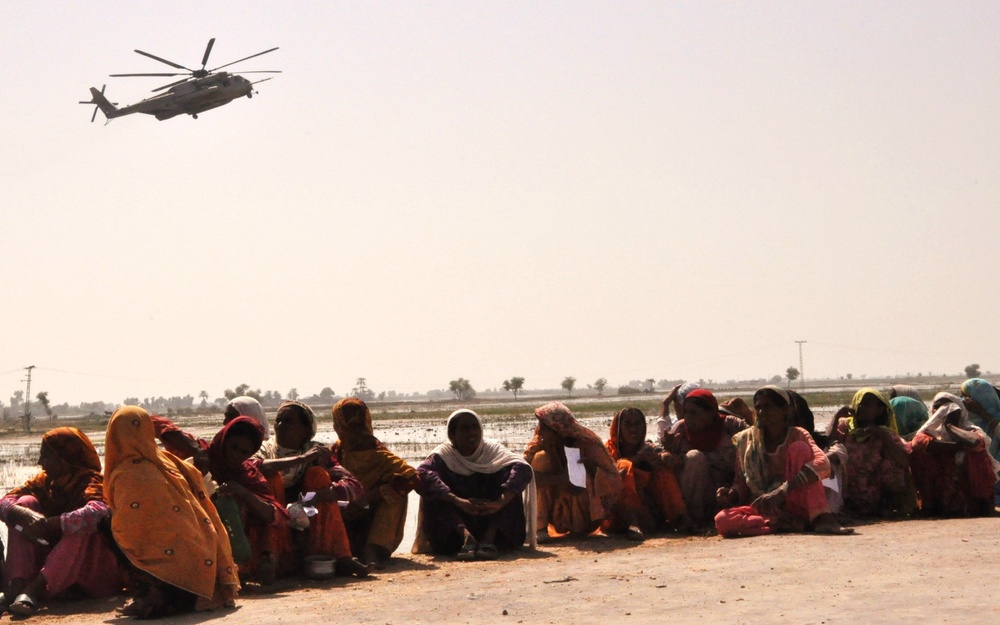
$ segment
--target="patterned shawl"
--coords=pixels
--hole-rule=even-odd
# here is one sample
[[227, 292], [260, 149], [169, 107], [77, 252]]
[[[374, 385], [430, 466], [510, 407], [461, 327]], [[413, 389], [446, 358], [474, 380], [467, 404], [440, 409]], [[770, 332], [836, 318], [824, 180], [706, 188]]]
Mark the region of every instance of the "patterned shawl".
[[603, 519], [609, 512], [604, 502], [616, 500], [622, 488], [622, 482], [615, 463], [612, 459], [599, 436], [585, 427], [577, 421], [567, 406], [559, 402], [554, 401], [537, 408], [534, 412], [540, 423], [526, 449], [524, 455], [529, 462], [542, 448], [540, 430], [543, 423], [560, 434], [565, 439], [571, 439], [575, 447], [581, 449], [581, 455], [592, 457], [596, 462], [596, 471], [592, 476], [588, 470], [587, 483], [591, 519]]
[[105, 498], [112, 512], [112, 532], [116, 542], [130, 562], [139, 569], [167, 583], [197, 595], [197, 609], [207, 609], [233, 604], [240, 585], [226, 530], [205, 490], [202, 476], [198, 470], [169, 453], [157, 448], [152, 421], [147, 411], [135, 406], [126, 406], [117, 410], [110, 419], [106, 435], [105, 476]]
[[[748, 487], [755, 497], [769, 491], [771, 486], [768, 476], [768, 467], [763, 430], [760, 426], [760, 415], [753, 426], [737, 433], [732, 439], [736, 449], [737, 456], [741, 463], [743, 470], [743, 476]], [[757, 390], [754, 395], [754, 399], [764, 391], [769, 391], [778, 396], [787, 408], [786, 424], [790, 426], [794, 421], [795, 417], [794, 412], [795, 408], [787, 391], [780, 387], [773, 385], [767, 385]]]

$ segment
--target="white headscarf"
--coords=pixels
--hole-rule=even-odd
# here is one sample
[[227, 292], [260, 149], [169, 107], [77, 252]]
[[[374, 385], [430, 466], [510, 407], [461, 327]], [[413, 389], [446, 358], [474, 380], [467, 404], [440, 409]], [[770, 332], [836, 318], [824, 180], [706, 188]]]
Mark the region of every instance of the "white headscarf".
[[237, 411], [240, 416], [245, 416], [250, 417], [257, 421], [261, 426], [264, 433], [263, 440], [268, 440], [270, 437], [270, 428], [263, 408], [259, 402], [252, 397], [246, 396], [240, 396], [231, 400], [227, 405], [227, 409], [231, 407]]
[[[492, 474], [512, 464], [527, 464], [523, 456], [513, 453], [496, 440], [482, 438], [479, 447], [469, 456], [463, 456], [450, 440], [437, 446], [431, 453], [440, 456], [450, 470], [464, 476], [468, 476], [475, 473], [486, 474]], [[453, 420], [458, 416], [468, 414], [475, 418], [482, 432], [483, 426], [482, 421], [478, 414], [471, 410], [461, 408], [450, 415], [447, 422], [449, 431]]]
[[[917, 432], [917, 434], [923, 433], [939, 441], [954, 441], [955, 437], [951, 433], [946, 426], [948, 416], [956, 411], [960, 411], [959, 423], [955, 424], [957, 428], [976, 433], [984, 442], [987, 451], [991, 444], [991, 438], [979, 427], [972, 423], [967, 409], [962, 399], [950, 393], [941, 392], [934, 396], [931, 407], [938, 406], [930, 417]], [[990, 456], [995, 474], [1000, 470], [1000, 464]], [[956, 461], [960, 463], [963, 461], [965, 452], [961, 451], [956, 454]]]
[[957, 410], [961, 413], [956, 427], [963, 430], [975, 432], [986, 438], [986, 445], [989, 446], [989, 439], [982, 430], [971, 422], [968, 411], [961, 398], [947, 392], [941, 392], [934, 396], [932, 403], [933, 413], [930, 417], [919, 429], [916, 433], [923, 433], [940, 441], [953, 441], [954, 438], [946, 427], [948, 417]]

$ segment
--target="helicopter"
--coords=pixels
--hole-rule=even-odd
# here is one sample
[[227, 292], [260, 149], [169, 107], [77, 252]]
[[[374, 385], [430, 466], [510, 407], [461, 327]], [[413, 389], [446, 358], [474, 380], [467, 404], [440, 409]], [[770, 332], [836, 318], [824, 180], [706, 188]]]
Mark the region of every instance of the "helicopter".
[[[104, 114], [108, 122], [115, 118], [136, 113], [150, 114], [162, 121], [179, 115], [186, 114], [197, 120], [199, 113], [222, 106], [240, 97], [252, 98], [254, 92], [253, 85], [271, 79], [267, 78], [252, 82], [240, 75], [218, 70], [279, 49], [275, 47], [220, 66], [210, 70], [205, 68], [215, 42], [215, 38], [210, 38], [203, 56], [201, 68], [194, 70], [141, 50], [134, 50], [139, 54], [184, 71], [173, 73], [147, 73], [111, 74], [110, 77], [186, 76], [179, 80], [152, 90], [166, 92], [120, 108], [104, 96], [105, 84], [99, 92], [96, 88], [90, 87], [92, 100], [79, 103], [96, 105], [90, 122], [95, 121], [98, 108]], [[242, 72], [247, 73], [282, 73], [276, 70]]]

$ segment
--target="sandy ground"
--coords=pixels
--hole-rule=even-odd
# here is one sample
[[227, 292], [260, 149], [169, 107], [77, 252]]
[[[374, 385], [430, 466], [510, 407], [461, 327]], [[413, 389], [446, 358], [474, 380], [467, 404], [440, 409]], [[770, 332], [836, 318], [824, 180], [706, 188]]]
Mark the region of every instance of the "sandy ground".
[[[593, 537], [583, 540], [564, 539], [494, 562], [459, 562], [424, 556], [395, 557], [392, 566], [369, 580], [313, 582], [286, 581], [274, 594], [244, 593], [237, 609], [175, 617], [169, 622], [227, 624], [286, 623], [565, 623], [652, 622], [729, 624], [756, 623], [840, 624], [921, 622], [934, 623], [995, 623], [1000, 616], [1000, 607], [993, 598], [1000, 541], [1000, 517], [982, 519], [880, 523], [859, 526], [855, 536], [788, 535], [726, 540], [715, 537], [654, 538], [638, 545], [616, 537]], [[30, 620], [41, 623], [75, 624], [117, 622], [113, 610], [121, 600], [55, 602]]]

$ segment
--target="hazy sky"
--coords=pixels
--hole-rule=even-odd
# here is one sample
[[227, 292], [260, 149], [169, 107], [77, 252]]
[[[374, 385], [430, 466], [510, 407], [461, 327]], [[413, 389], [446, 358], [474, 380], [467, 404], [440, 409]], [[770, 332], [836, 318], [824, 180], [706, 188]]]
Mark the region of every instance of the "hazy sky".
[[[530, 388], [555, 387], [569, 374], [582, 386], [604, 376], [615, 386], [631, 379], [769, 377], [798, 362], [797, 339], [805, 340], [806, 376], [959, 372], [971, 362], [1000, 371], [998, 201], [1000, 186], [1000, 2], [771, 2], [765, 3], [413, 2], [0, 2], [3, 96], [0, 100], [0, 292], [4, 293], [0, 400], [22, 387], [23, 366], [37, 365], [32, 392], [47, 390], [54, 403], [210, 393], [240, 384], [310, 394], [327, 385], [344, 394], [361, 375], [375, 391], [424, 392], [465, 376], [481, 391], [519, 374]], [[172, 71], [132, 50], [138, 48], [190, 67], [198, 66], [208, 38], [216, 37], [210, 68], [274, 46], [281, 49], [232, 69], [280, 69], [285, 73], [259, 86], [259, 95], [200, 115], [161, 122], [142, 114], [91, 125], [88, 87], [106, 84], [110, 100], [134, 104], [170, 78], [107, 78], [108, 73]]]

